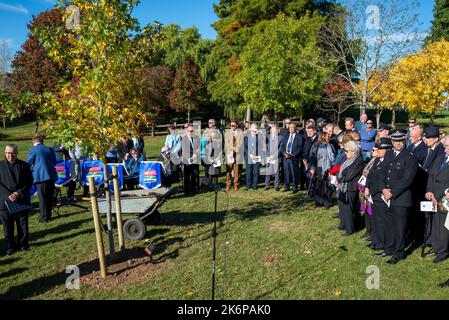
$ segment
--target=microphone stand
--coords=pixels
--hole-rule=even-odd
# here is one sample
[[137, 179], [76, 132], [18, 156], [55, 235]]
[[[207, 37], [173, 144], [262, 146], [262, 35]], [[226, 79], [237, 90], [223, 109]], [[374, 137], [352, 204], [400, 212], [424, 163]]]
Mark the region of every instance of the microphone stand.
[[[216, 247], [217, 227], [217, 223], [216, 219], [214, 219], [214, 224], [212, 233], [213, 241], [213, 249], [212, 270], [212, 300], [215, 300], [215, 281], [216, 261]], [[216, 218], [217, 213], [218, 197], [219, 188], [215, 187], [215, 194], [214, 198], [215, 204], [215, 216]]]

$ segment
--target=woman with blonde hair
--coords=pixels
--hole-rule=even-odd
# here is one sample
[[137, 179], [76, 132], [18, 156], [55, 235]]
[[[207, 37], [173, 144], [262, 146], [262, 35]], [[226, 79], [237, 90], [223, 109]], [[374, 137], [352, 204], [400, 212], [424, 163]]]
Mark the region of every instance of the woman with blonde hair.
[[361, 153], [360, 144], [353, 140], [349, 140], [343, 145], [347, 159], [342, 165], [339, 172], [336, 181], [333, 182], [337, 189], [337, 194], [340, 218], [340, 229], [346, 231], [345, 236], [351, 236], [360, 226], [361, 219], [360, 214], [359, 193], [358, 182], [362, 174], [364, 167], [364, 162]]

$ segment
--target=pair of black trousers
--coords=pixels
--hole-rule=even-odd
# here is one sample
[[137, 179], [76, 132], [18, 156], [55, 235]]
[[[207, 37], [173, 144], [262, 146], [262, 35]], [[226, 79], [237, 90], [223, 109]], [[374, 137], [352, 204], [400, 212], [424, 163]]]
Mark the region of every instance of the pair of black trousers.
[[401, 207], [395, 206], [391, 206], [385, 213], [385, 227], [386, 237], [385, 252], [392, 255], [395, 259], [405, 259], [406, 256], [405, 251], [405, 241], [407, 229], [408, 213], [409, 215], [410, 208]]
[[373, 215], [370, 217], [372, 229], [371, 233], [371, 237], [372, 243], [375, 248], [380, 250], [385, 248], [385, 239], [386, 235], [385, 228], [385, 216], [384, 218], [385, 212], [388, 208], [384, 202], [374, 201], [372, 208]]
[[298, 159], [294, 158], [285, 158], [283, 159], [284, 163], [284, 184], [285, 190], [289, 190], [290, 189], [290, 185], [292, 182], [293, 187], [293, 191], [297, 191], [298, 189], [298, 172], [299, 168]]
[[199, 185], [199, 165], [197, 164], [194, 164], [190, 165], [184, 165], [184, 194], [189, 195], [198, 191]]
[[54, 196], [54, 191], [55, 187], [54, 185], [54, 181], [50, 180], [52, 181], [48, 181], [37, 183], [36, 182], [36, 186], [39, 200], [40, 216], [40, 221], [50, 221], [52, 212]]
[[352, 234], [355, 232], [357, 224], [359, 223], [360, 219], [359, 195], [359, 191], [354, 192], [350, 191], [347, 192], [348, 198], [348, 202], [338, 201], [340, 218], [340, 228], [346, 231], [347, 234]]
[[437, 257], [442, 259], [446, 259], [449, 255], [449, 230], [446, 229], [444, 225], [447, 217], [447, 215], [440, 212], [438, 212], [433, 215], [432, 224], [432, 234], [431, 234], [433, 250]]
[[[28, 212], [19, 213], [14, 215], [7, 212], [0, 212], [0, 218], [2, 222], [3, 226], [6, 245], [6, 250], [14, 250], [29, 246], [29, 240], [28, 217]], [[17, 243], [14, 239], [14, 224], [18, 225], [17, 226]]]

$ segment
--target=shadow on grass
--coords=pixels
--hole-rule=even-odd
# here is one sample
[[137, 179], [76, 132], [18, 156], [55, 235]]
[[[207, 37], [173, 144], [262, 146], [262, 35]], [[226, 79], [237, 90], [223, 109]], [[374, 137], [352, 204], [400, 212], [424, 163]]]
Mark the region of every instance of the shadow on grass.
[[89, 230], [86, 230], [71, 234], [55, 238], [46, 241], [36, 242], [32, 242], [31, 245], [37, 247], [45, 246], [46, 245], [52, 243], [50, 244], [54, 244], [54, 243], [66, 240], [76, 238], [76, 237], [88, 234], [94, 234], [96, 230], [92, 229], [87, 229]]
[[[91, 217], [86, 219], [75, 221], [60, 225], [48, 229], [40, 230], [42, 231], [32, 232], [30, 234], [30, 241], [37, 240], [38, 240], [47, 236], [50, 234], [61, 234], [73, 230], [77, 229], [82, 225], [87, 222], [92, 221]], [[56, 220], [55, 220], [48, 225], [54, 224]]]
[[8, 278], [8, 277], [19, 274], [28, 270], [28, 268], [14, 268], [16, 269], [11, 269], [6, 272], [2, 273], [0, 273], [0, 279]]

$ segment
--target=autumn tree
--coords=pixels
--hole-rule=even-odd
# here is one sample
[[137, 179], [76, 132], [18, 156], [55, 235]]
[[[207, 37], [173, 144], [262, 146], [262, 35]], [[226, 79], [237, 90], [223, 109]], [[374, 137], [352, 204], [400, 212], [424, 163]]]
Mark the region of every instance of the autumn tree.
[[[109, 149], [131, 130], [137, 129], [139, 123], [146, 123], [148, 119], [142, 103], [142, 92], [138, 86], [136, 74], [141, 74], [144, 67], [155, 52], [154, 47], [159, 38], [158, 28], [151, 24], [142, 29], [136, 19], [132, 17], [132, 11], [140, 2], [136, 0], [74, 0], [69, 3], [76, 7], [80, 14], [80, 24], [74, 23], [51, 27], [44, 26], [36, 30], [39, 39], [48, 51], [48, 55], [60, 66], [66, 64], [72, 72], [73, 78], [62, 83], [56, 93], [45, 93], [45, 104], [39, 114], [45, 124], [47, 133], [57, 141], [62, 142], [69, 148], [77, 144], [90, 149], [96, 155], [103, 160], [105, 177], [107, 178], [106, 161], [105, 155]], [[110, 221], [111, 203], [108, 180], [105, 179], [104, 187], [108, 204], [108, 228], [111, 224]], [[64, 11], [63, 22], [72, 21], [74, 11]], [[113, 254], [114, 246], [111, 228], [108, 229], [110, 247]], [[65, 5], [69, 4], [68, 0], [61, 2]], [[64, 39], [68, 45], [61, 45]]]
[[433, 115], [435, 111], [444, 107], [448, 99], [447, 95], [449, 86], [449, 61], [447, 58], [447, 53], [449, 49], [449, 41], [442, 40], [430, 44], [418, 53], [403, 58], [392, 67], [389, 82], [392, 85], [382, 87], [379, 95], [385, 97], [383, 103], [392, 105], [397, 104], [402, 106], [411, 113], [426, 112]]
[[170, 106], [175, 110], [179, 112], [187, 111], [187, 121], [190, 122], [191, 111], [197, 110], [202, 102], [206, 97], [206, 87], [200, 76], [198, 67], [192, 60], [186, 59], [181, 65], [177, 71], [173, 83], [173, 89], [169, 96]]
[[354, 98], [351, 84], [343, 78], [338, 79], [330, 79], [325, 86], [322, 92], [321, 103], [318, 107], [323, 111], [328, 112], [332, 112], [336, 114], [336, 122], [339, 123], [342, 114], [347, 111], [350, 107], [354, 106]]
[[[21, 101], [24, 94], [27, 99], [30, 93], [36, 99], [45, 92], [56, 92], [58, 82], [65, 77], [66, 81], [70, 76], [65, 63], [58, 64], [49, 57], [47, 49], [39, 41], [38, 37], [33, 31], [39, 28], [45, 28], [57, 30], [63, 28], [64, 25], [62, 15], [64, 14], [60, 8], [56, 8], [41, 13], [33, 18], [28, 25], [28, 37], [20, 49], [16, 54], [12, 62], [11, 89], [14, 95]], [[25, 110], [20, 110], [21, 114], [29, 112], [36, 116], [36, 104]], [[24, 105], [26, 101], [18, 105]]]
[[170, 92], [173, 90], [173, 83], [174, 75], [171, 66], [158, 66], [152, 67], [146, 66], [142, 71], [138, 84], [142, 91], [142, 107], [148, 118], [154, 119], [164, 110], [170, 106], [169, 97]]

